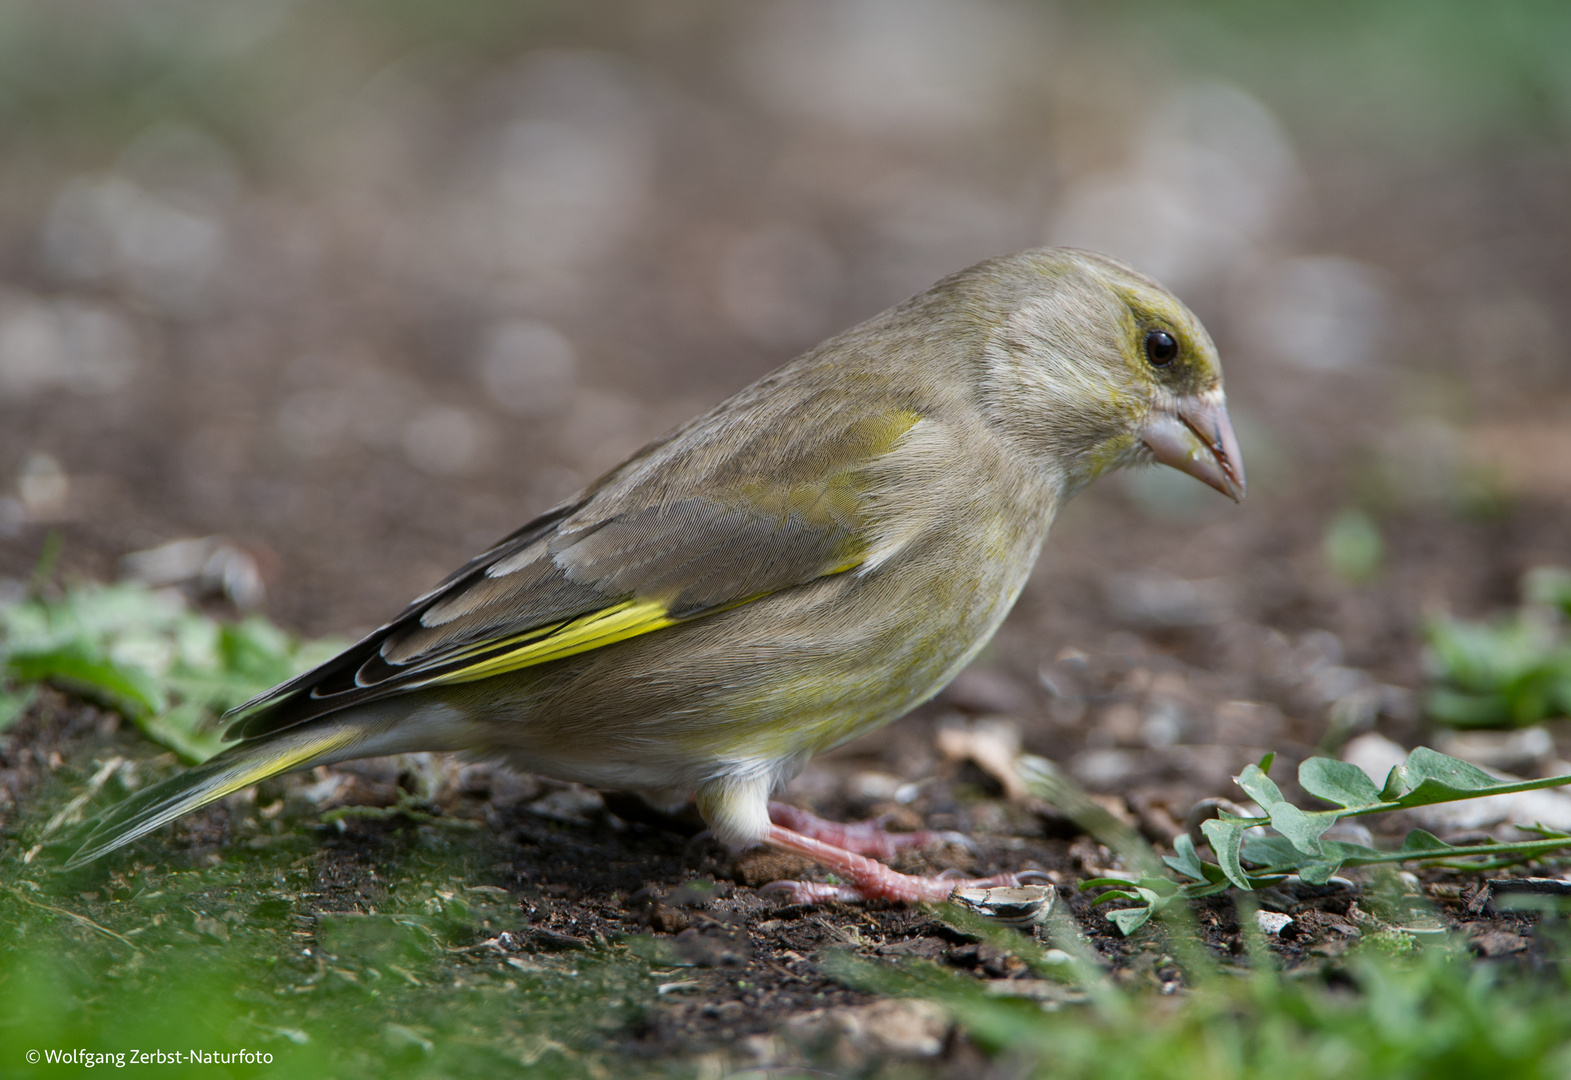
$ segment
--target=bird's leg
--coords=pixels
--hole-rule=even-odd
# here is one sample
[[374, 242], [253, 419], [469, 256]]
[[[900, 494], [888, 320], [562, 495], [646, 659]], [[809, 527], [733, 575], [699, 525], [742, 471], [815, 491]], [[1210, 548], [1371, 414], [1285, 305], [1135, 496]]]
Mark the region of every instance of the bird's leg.
[[975, 845], [961, 833], [924, 830], [909, 832], [890, 832], [878, 821], [849, 824], [828, 821], [802, 809], [772, 800], [768, 805], [769, 817], [772, 823], [798, 834], [856, 854], [879, 859], [889, 858], [904, 849], [940, 843], [952, 843], [971, 849]]
[[766, 889], [787, 893], [796, 903], [812, 903], [835, 900], [885, 899], [909, 903], [944, 901], [956, 887], [1018, 886], [1016, 875], [1007, 874], [981, 879], [912, 876], [897, 872], [872, 859], [777, 824], [771, 824], [764, 842], [771, 846], [807, 857], [850, 882], [846, 885], [830, 885], [808, 882], [783, 881], [771, 883]]

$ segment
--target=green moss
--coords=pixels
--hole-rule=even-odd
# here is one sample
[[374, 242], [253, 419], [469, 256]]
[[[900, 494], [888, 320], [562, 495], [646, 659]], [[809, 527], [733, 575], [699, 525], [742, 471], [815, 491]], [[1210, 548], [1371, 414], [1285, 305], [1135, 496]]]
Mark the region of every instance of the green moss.
[[[98, 870], [62, 878], [38, 863], [22, 865], [12, 842], [0, 867], [0, 1059], [8, 1076], [29, 1050], [72, 1050], [117, 1054], [133, 1048], [230, 1053], [245, 1048], [272, 1058], [225, 1066], [236, 1077], [386, 1076], [509, 1077], [636, 1075], [618, 1049], [656, 995], [649, 965], [621, 944], [607, 944], [567, 954], [526, 954], [483, 945], [504, 928], [518, 934], [524, 918], [500, 890], [465, 890], [450, 879], [481, 880], [498, 855], [487, 835], [415, 832], [398, 859], [379, 864], [377, 903], [355, 911], [324, 911], [313, 873], [320, 847], [235, 850], [220, 865], [199, 869], [136, 868], [126, 872]], [[212, 1064], [159, 1064], [163, 1076], [213, 1076]]]

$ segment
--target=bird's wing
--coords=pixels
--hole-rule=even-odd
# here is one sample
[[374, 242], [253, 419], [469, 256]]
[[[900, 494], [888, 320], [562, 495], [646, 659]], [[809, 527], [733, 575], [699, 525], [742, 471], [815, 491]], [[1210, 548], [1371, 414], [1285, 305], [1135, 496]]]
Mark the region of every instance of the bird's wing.
[[734, 432], [725, 454], [701, 427], [655, 444], [589, 488], [583, 496], [535, 520], [465, 566], [390, 622], [328, 662], [241, 707], [228, 735], [248, 740], [273, 734], [342, 708], [420, 688], [473, 681], [585, 652], [752, 601], [774, 592], [858, 567], [867, 556], [876, 486], [869, 467], [896, 447], [922, 417], [900, 408], [859, 416], [829, 410], [749, 435]]

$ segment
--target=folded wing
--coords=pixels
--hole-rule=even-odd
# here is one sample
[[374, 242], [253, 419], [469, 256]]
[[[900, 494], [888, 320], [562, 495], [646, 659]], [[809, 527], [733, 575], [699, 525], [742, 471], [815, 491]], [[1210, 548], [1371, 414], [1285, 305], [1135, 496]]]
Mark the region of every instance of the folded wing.
[[658, 444], [589, 489], [587, 496], [536, 519], [473, 561], [388, 623], [332, 660], [240, 707], [228, 735], [248, 741], [271, 736], [329, 713], [410, 690], [481, 679], [585, 652], [725, 609], [859, 565], [868, 552], [876, 485], [869, 466], [896, 446], [920, 416], [895, 410], [852, 419], [832, 413], [808, 454], [773, 447], [779, 459], [772, 468], [735, 469], [738, 454], [725, 459], [723, 473], [680, 484], [684, 469], [702, 473], [702, 462], [659, 461], [660, 485], [639, 482], [641, 458], [661, 455], [668, 444]]

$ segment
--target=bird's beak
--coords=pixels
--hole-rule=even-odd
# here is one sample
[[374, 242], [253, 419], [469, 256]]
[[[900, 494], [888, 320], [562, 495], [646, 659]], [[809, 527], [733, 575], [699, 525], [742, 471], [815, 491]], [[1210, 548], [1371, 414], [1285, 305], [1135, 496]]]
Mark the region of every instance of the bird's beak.
[[1217, 390], [1178, 399], [1174, 404], [1154, 410], [1140, 432], [1141, 439], [1157, 461], [1193, 476], [1237, 502], [1243, 499], [1246, 489], [1245, 472], [1238, 444], [1221, 391]]

